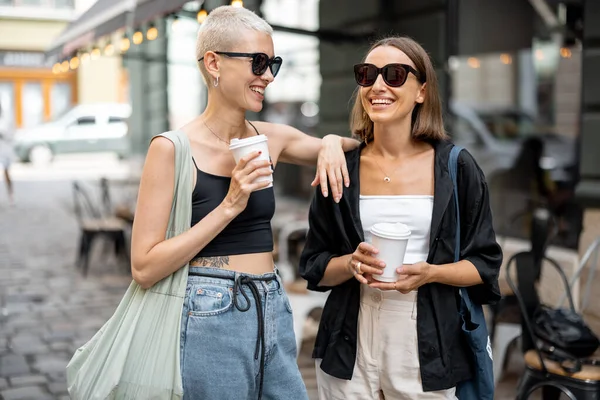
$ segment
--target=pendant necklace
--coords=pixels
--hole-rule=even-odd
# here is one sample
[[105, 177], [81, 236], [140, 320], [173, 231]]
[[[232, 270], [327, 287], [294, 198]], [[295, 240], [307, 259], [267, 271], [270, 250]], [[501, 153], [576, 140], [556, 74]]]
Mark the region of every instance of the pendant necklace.
[[384, 176], [383, 181], [387, 183], [390, 183], [391, 181], [391, 177], [389, 176], [393, 176], [399, 167], [398, 167], [389, 175], [384, 171], [374, 157], [373, 156], [373, 160], [378, 167], [380, 169]]

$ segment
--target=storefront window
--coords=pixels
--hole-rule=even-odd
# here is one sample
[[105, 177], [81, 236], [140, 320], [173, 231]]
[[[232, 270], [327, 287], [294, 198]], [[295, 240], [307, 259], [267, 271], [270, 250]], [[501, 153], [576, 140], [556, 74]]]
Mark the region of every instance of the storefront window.
[[42, 91], [42, 87], [40, 83], [27, 83], [23, 85], [22, 100], [23, 98], [22, 107], [23, 112], [22, 119], [22, 123], [23, 127], [33, 127], [43, 122], [44, 104]]
[[14, 84], [10, 82], [0, 82], [0, 134], [5, 133], [2, 131], [9, 131], [15, 128], [15, 124], [14, 99]]

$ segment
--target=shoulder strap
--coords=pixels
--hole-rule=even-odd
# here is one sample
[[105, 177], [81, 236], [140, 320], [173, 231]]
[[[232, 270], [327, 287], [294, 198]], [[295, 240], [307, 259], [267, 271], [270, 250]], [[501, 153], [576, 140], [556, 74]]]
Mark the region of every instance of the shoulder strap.
[[171, 213], [166, 238], [173, 237], [186, 231], [190, 228], [191, 222], [191, 201], [193, 186], [193, 164], [191, 152], [191, 148], [187, 135], [181, 131], [171, 131], [156, 135], [167, 138], [174, 144], [175, 150], [175, 183]]
[[[455, 206], [456, 219], [455, 236], [454, 262], [460, 261], [460, 247], [461, 243], [460, 216], [459, 199], [457, 181], [458, 157], [463, 148], [459, 146], [454, 146], [451, 150], [448, 161], [448, 169], [453, 185], [453, 194]], [[466, 288], [461, 287], [459, 292], [467, 307], [467, 309], [471, 310], [472, 304]]]

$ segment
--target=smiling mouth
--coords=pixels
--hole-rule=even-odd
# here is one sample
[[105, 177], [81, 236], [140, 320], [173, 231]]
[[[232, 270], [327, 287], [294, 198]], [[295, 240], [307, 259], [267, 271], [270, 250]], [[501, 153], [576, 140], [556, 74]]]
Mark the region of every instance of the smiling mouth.
[[370, 103], [374, 106], [386, 105], [390, 105], [395, 102], [394, 101], [390, 99], [371, 99]]
[[261, 87], [252, 86], [251, 88], [250, 86], [250, 90], [264, 96], [265, 89]]

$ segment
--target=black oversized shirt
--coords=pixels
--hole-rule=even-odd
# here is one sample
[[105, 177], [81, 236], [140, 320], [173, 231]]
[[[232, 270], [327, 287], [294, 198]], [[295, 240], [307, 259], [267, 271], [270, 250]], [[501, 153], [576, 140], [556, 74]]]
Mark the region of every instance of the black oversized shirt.
[[[309, 290], [331, 291], [324, 308], [312, 357], [322, 359], [321, 367], [324, 372], [341, 379], [351, 379], [356, 358], [357, 344], [357, 330], [360, 296], [360, 283], [354, 278], [334, 287], [318, 286], [331, 259], [354, 252], [364, 237], [359, 214], [359, 196], [360, 192], [359, 163], [364, 143], [358, 148], [346, 153], [351, 185], [344, 192], [340, 203], [335, 203], [331, 196], [324, 198], [318, 187], [312, 202], [309, 217], [310, 228], [300, 262], [300, 273], [308, 282]], [[417, 330], [419, 359], [423, 390], [430, 391], [447, 389], [472, 376], [471, 352], [461, 333], [459, 310], [459, 288], [438, 283], [420, 286], [417, 297]], [[502, 260], [502, 253], [493, 229], [487, 184], [482, 172], [471, 155], [465, 149], [459, 154], [457, 174], [461, 222], [461, 242], [460, 259], [472, 262], [481, 276], [483, 284], [467, 288], [471, 299], [480, 304], [495, 302], [500, 298], [498, 275]], [[456, 215], [452, 200], [453, 185], [447, 166], [452, 143], [445, 141], [432, 141], [435, 150], [434, 173], [434, 201], [430, 233], [430, 244], [427, 262], [434, 265], [452, 263], [454, 258]]]

